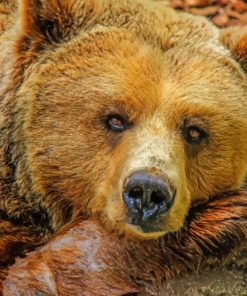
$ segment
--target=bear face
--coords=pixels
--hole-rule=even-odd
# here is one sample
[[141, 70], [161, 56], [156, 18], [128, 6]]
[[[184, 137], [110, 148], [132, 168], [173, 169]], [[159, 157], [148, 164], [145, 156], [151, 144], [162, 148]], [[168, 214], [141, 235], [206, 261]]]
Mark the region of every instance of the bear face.
[[[84, 15], [79, 18], [71, 12], [69, 29], [48, 17], [44, 22], [35, 22], [40, 12], [35, 1], [23, 1], [23, 28], [25, 37], [20, 38], [23, 60], [28, 62], [23, 80], [16, 94], [16, 128], [13, 136], [20, 141], [20, 151], [26, 150], [19, 162], [16, 176], [21, 191], [25, 193], [28, 187], [38, 203], [47, 209], [53, 221], [53, 226], [56, 230], [64, 221], [60, 213], [61, 208], [67, 207], [73, 217], [81, 213], [97, 217], [106, 227], [131, 236], [153, 238], [180, 229], [192, 203], [206, 201], [209, 196], [220, 191], [233, 189], [242, 185], [247, 171], [247, 141], [245, 134], [247, 127], [246, 113], [247, 107], [247, 90], [246, 77], [240, 67], [218, 41], [218, 31], [203, 19], [181, 14], [177, 16], [166, 7], [163, 15], [171, 14], [173, 21], [166, 19], [147, 2], [130, 5], [127, 1], [120, 5], [110, 0], [107, 7], [95, 6], [95, 1], [85, 1]], [[69, 2], [54, 1], [51, 12], [59, 12], [62, 18]], [[122, 12], [127, 10], [132, 15], [136, 9], [140, 18], [126, 18], [123, 27]], [[29, 171], [29, 187], [23, 180], [22, 170]], [[46, 17], [46, 1], [42, 1], [42, 16]], [[27, 6], [32, 13], [24, 14]]]

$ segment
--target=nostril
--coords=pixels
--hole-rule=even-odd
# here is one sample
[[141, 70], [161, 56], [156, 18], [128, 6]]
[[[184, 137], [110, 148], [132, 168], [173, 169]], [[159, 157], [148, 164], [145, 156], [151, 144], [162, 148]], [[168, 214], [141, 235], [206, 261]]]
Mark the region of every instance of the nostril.
[[129, 191], [129, 195], [133, 198], [138, 199], [142, 199], [143, 195], [143, 189], [140, 187], [138, 186]]
[[124, 185], [123, 194], [123, 198], [129, 212], [129, 216], [132, 222], [130, 223], [138, 224], [145, 223], [148, 221], [154, 220], [157, 216], [167, 212], [172, 206], [175, 194], [171, 193], [171, 189], [173, 189], [163, 178], [155, 175], [149, 174], [142, 172], [137, 172], [129, 176]]
[[158, 190], [159, 191], [153, 191], [151, 195], [150, 202], [151, 200], [151, 203], [157, 204], [161, 204], [165, 201], [165, 197], [163, 193], [162, 192]]

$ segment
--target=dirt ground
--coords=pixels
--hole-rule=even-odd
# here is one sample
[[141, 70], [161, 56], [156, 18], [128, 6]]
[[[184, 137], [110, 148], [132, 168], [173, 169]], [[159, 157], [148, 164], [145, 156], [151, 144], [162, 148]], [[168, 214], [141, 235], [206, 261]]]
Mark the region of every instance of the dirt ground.
[[231, 261], [227, 263], [225, 267], [213, 266], [208, 268], [203, 272], [197, 275], [185, 277], [171, 282], [167, 283], [165, 288], [160, 294], [160, 296], [247, 296], [247, 250], [240, 252], [237, 256], [233, 257]]

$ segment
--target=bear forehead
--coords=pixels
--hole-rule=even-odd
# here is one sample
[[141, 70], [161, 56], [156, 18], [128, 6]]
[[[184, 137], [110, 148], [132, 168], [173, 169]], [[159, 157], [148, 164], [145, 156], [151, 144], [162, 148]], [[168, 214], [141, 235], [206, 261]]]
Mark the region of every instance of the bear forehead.
[[[204, 103], [206, 108], [217, 107], [221, 110], [222, 102], [229, 105], [229, 113], [238, 108], [246, 108], [246, 79], [241, 73], [236, 63], [228, 57], [208, 49], [186, 46], [176, 46], [166, 51], [147, 42], [140, 41], [128, 31], [114, 28], [110, 30], [100, 28], [92, 32], [83, 34], [59, 48], [54, 52], [48, 52], [47, 56], [37, 65], [38, 75], [44, 78], [43, 89], [47, 89], [48, 85], [53, 86], [55, 92], [60, 92], [59, 86], [67, 91], [67, 96], [77, 93], [76, 97], [90, 92], [103, 97], [108, 101], [128, 99], [128, 103], [139, 104], [148, 103], [149, 108], [154, 108], [161, 104], [166, 103], [165, 109], [169, 107], [169, 103], [185, 101], [198, 106], [201, 110]], [[238, 102], [237, 107], [233, 102]]]

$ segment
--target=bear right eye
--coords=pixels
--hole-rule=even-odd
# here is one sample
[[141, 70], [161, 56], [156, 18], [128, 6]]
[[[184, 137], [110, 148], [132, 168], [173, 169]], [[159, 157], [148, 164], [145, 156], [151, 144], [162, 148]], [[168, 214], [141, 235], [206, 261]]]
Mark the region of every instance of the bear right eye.
[[123, 117], [117, 114], [115, 114], [107, 116], [106, 123], [107, 128], [115, 132], [123, 132], [126, 128], [127, 127], [126, 122]]
[[186, 141], [190, 144], [199, 144], [201, 143], [203, 139], [207, 137], [207, 133], [201, 128], [197, 126], [193, 125], [194, 126], [189, 126], [184, 129], [183, 134], [184, 137]]

